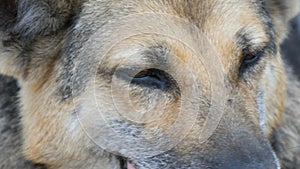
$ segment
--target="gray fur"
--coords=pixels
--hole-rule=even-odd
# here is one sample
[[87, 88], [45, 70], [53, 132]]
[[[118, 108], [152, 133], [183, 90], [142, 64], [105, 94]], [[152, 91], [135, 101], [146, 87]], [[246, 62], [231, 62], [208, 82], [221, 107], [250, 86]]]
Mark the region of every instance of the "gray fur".
[[19, 89], [16, 80], [10, 77], [2, 76], [0, 74], [0, 144], [0, 169], [31, 169], [35, 168], [38, 169], [40, 166], [34, 164], [26, 160], [23, 155], [21, 149], [22, 142], [21, 131], [21, 127], [19, 123], [20, 117], [18, 111], [18, 100], [17, 93]]
[[78, 4], [78, 0], [69, 0], [71, 1], [65, 0], [60, 1], [46, 0], [18, 0], [17, 19], [16, 24], [13, 29], [12, 34], [15, 34], [23, 39], [28, 40], [33, 40], [36, 36], [41, 35], [48, 35], [55, 34], [58, 30], [63, 28], [71, 20], [73, 15], [78, 11], [76, 11]]

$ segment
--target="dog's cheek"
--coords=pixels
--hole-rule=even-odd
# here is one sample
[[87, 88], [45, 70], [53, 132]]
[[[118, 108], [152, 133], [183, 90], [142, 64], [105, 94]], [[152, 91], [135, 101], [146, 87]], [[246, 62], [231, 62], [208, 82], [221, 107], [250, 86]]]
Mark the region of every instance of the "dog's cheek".
[[7, 40], [8, 37], [4, 35], [4, 34], [0, 32], [0, 73], [16, 77], [20, 77], [22, 66], [22, 62], [20, 58], [17, 57], [20, 55], [20, 51], [16, 46], [8, 44], [9, 43]]

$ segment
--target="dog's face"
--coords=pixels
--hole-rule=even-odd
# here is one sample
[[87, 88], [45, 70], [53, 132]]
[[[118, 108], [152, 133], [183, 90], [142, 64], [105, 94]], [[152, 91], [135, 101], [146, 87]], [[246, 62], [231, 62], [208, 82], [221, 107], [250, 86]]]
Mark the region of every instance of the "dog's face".
[[[76, 18], [50, 34], [45, 33], [49, 28], [38, 31], [28, 30], [27, 34], [15, 36], [17, 28], [13, 29], [14, 41], [7, 35], [1, 49], [1, 71], [17, 76], [20, 80], [21, 86], [22, 120], [25, 156], [35, 162], [43, 163], [53, 168], [84, 168], [88, 167], [141, 169], [160, 168], [279, 168], [278, 162], [268, 140], [273, 128], [279, 123], [284, 107], [285, 82], [283, 65], [279, 52], [279, 45], [284, 36], [286, 22], [294, 14], [284, 11], [287, 7], [291, 7], [294, 1], [283, 3], [275, 0], [257, 1], [239, 1], [235, 0], [217, 1], [186, 1], [166, 0], [150, 1], [126, 0], [121, 2], [107, 1], [93, 1], [77, 2], [82, 8], [76, 13]], [[30, 32], [32, 41], [25, 40]], [[15, 22], [20, 27], [20, 18]], [[53, 3], [61, 8], [63, 5]], [[20, 1], [19, 6], [25, 5]]]

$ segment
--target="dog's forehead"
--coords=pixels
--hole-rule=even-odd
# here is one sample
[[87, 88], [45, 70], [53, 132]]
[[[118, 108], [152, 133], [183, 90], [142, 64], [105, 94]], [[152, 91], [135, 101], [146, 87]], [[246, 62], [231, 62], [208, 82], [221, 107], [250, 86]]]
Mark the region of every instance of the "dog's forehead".
[[[96, 32], [101, 33], [96, 36], [101, 36], [104, 42], [110, 41], [112, 34], [117, 34], [129, 30], [124, 30], [121, 26], [125, 24], [130, 25], [134, 25], [137, 27], [144, 26], [143, 22], [152, 22], [153, 26], [161, 27], [161, 30], [168, 26], [173, 27], [183, 24], [189, 24], [196, 27], [201, 31], [205, 33], [211, 40], [221, 44], [229, 43], [233, 44], [232, 40], [237, 37], [237, 33], [243, 32], [249, 36], [247, 37], [254, 39], [259, 43], [267, 40], [265, 33], [265, 26], [269, 19], [264, 10], [263, 2], [230, 0], [220, 1], [214, 0], [194, 1], [162, 0], [148, 1], [126, 0], [117, 2], [107, 1], [87, 1], [82, 10], [81, 15], [75, 26], [75, 30], [78, 36], [74, 37], [81, 41], [85, 41], [78, 37], [87, 38]], [[172, 25], [168, 25], [163, 21], [170, 20], [174, 20], [174, 18], [180, 18], [185, 21], [175, 23]], [[164, 16], [159, 18], [158, 15], [164, 15], [162, 14], [169, 15], [169, 17]], [[131, 17], [136, 17], [133, 19], [127, 19]]]
[[202, 27], [204, 23], [209, 22], [221, 20], [225, 19], [232, 22], [232, 19], [243, 18], [243, 20], [247, 20], [243, 16], [243, 14], [252, 15], [255, 11], [257, 12], [262, 9], [263, 3], [247, 0], [248, 1], [228, 0], [221, 1], [215, 0], [194, 1], [182, 0], [184, 1], [173, 0], [161, 0], [149, 1], [127, 0], [115, 2], [116, 1], [103, 0], [105, 1], [87, 1], [84, 5], [81, 18], [80, 23], [90, 24], [94, 24], [94, 26], [98, 27], [109, 22], [111, 22], [127, 15], [131, 15], [135, 13], [164, 13], [180, 17], [188, 20], [197, 26]]
[[[172, 27], [182, 24], [187, 24], [186, 22], [176, 23], [172, 25], [164, 25], [163, 20], [171, 20], [175, 18], [180, 18], [186, 21], [191, 25], [196, 27], [214, 41], [221, 43], [227, 42], [232, 43], [233, 38], [243, 29], [245, 33], [255, 36], [251, 39], [257, 39], [262, 41], [266, 40], [264, 36], [265, 26], [270, 26], [268, 15], [267, 15], [262, 1], [245, 1], [229, 0], [221, 1], [215, 0], [193, 1], [183, 0], [185, 1], [171, 0], [139, 1], [135, 0], [126, 0], [117, 2], [107, 1], [87, 1], [82, 11], [81, 16], [75, 27], [79, 33], [86, 37], [102, 29], [103, 34], [101, 35], [105, 42], [110, 40], [110, 35], [124, 31], [120, 27], [123, 23], [130, 25], [143, 26], [142, 22], [143, 18], [147, 22], [153, 22], [153, 25], [163, 28], [167, 26]], [[170, 15], [170, 18], [164, 17], [153, 19], [146, 17], [152, 17], [153, 15], [145, 16], [150, 13], [153, 14], [163, 14]], [[135, 19], [125, 19], [129, 16], [133, 17], [135, 14]], [[111, 27], [102, 28], [106, 25], [111, 25]]]
[[[152, 1], [123, 0], [119, 2], [103, 1], [99, 2], [92, 1], [88, 1], [83, 9], [81, 18], [75, 27], [79, 35], [87, 37], [96, 35], [101, 40], [87, 46], [100, 45], [105, 48], [101, 41], [113, 45], [119, 41], [114, 37], [127, 39], [125, 35], [123, 38], [120, 34], [125, 34], [129, 37], [142, 33], [149, 33], [174, 36], [168, 32], [175, 32], [175, 38], [182, 40], [179, 34], [194, 34], [198, 31], [215, 45], [216, 49], [225, 56], [230, 54], [237, 44], [240, 36], [247, 37], [247, 40], [257, 44], [269, 42], [269, 38], [265, 31], [266, 23], [268, 19], [265, 14], [259, 13], [263, 7], [262, 2], [229, 0], [221, 1], [214, 0], [194, 1], [160, 0]], [[148, 44], [141, 38], [141, 44], [146, 45]], [[196, 27], [197, 31], [185, 31], [191, 29]], [[88, 53], [93, 53], [93, 48]], [[98, 48], [96, 53], [100, 54]]]

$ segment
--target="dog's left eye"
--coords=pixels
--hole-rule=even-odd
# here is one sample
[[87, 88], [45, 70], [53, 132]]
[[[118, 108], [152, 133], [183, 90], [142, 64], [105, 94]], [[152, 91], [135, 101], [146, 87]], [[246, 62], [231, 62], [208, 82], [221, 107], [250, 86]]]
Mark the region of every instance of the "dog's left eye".
[[143, 70], [138, 72], [130, 70], [124, 70], [119, 73], [123, 79], [130, 81], [130, 83], [144, 87], [154, 88], [163, 90], [166, 89], [168, 82], [168, 74], [161, 70], [157, 69], [145, 69]]
[[254, 53], [248, 53], [244, 54], [243, 60], [243, 64], [250, 64], [255, 62], [258, 61], [263, 54], [265, 52], [262, 50], [260, 51], [259, 51], [253, 54]]
[[147, 76], [156, 76], [156, 74], [152, 71], [151, 71], [148, 69], [144, 70], [143, 70], [139, 72], [136, 74], [134, 74], [130, 75], [134, 78], [145, 78]]
[[255, 52], [244, 52], [243, 57], [243, 59], [241, 63], [240, 69], [240, 73], [243, 73], [249, 69], [257, 64], [265, 54], [265, 50], [259, 50]]

